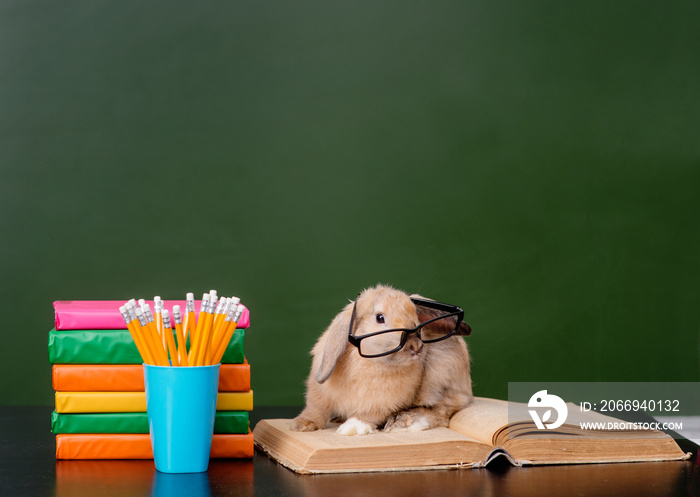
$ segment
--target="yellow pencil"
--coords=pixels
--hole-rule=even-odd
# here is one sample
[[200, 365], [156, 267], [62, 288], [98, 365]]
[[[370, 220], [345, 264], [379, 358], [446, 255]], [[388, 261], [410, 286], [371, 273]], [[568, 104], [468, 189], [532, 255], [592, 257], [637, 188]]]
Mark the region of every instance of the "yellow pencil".
[[211, 344], [213, 320], [215, 316], [214, 313], [217, 306], [217, 294], [216, 290], [211, 290], [209, 293], [208, 311], [205, 315], [205, 320], [202, 329], [203, 335], [198, 340], [200, 347], [197, 352], [195, 366], [202, 366], [206, 365], [209, 357], [209, 351]]
[[138, 317], [137, 320], [137, 324], [140, 329], [144, 340], [149, 346], [151, 354], [156, 364], [160, 365], [162, 362], [158, 353], [158, 342], [153, 338], [151, 329], [148, 325], [150, 312], [150, 308], [146, 305], [144, 299], [139, 299], [140, 305], [133, 308], [135, 318], [136, 316], [135, 309], [139, 309], [145, 320], [146, 326], [141, 327]]
[[206, 362], [209, 364], [221, 338], [222, 338], [222, 331], [225, 326], [225, 319], [229, 311], [232, 299], [228, 297], [222, 297], [219, 302], [212, 326], [212, 333], [208, 356]]
[[186, 346], [186, 340], [182, 323], [181, 309], [179, 305], [173, 305], [173, 318], [175, 325], [178, 349], [178, 359], [181, 366], [189, 366], [188, 356]]
[[164, 336], [166, 340], [167, 346], [170, 356], [172, 366], [180, 366], [178, 358], [177, 349], [174, 339], [173, 334], [169, 312], [167, 309], [163, 309], [162, 312], [163, 325], [162, 330]]
[[127, 328], [130, 323], [135, 333], [140, 341], [144, 346], [147, 350], [147, 356], [153, 359], [153, 354], [149, 343], [146, 339], [140, 326], [137, 318], [135, 312], [135, 301], [136, 300], [132, 299], [124, 304], [124, 305], [127, 316], [124, 320], [128, 319]]
[[[214, 316], [212, 312], [205, 313], [205, 321], [201, 331], [200, 348], [197, 353], [195, 366], [202, 366], [207, 365], [206, 362], [208, 358], [210, 344], [211, 342], [211, 336], [213, 320]], [[211, 302], [210, 304], [210, 311], [211, 311]]]
[[136, 310], [141, 326], [145, 328], [144, 333], [148, 335], [151, 342], [154, 358], [159, 366], [168, 366], [169, 362], [167, 357], [167, 353], [163, 345], [155, 325], [149, 304], [144, 304], [144, 308], [137, 308]]
[[154, 361], [150, 352], [150, 351], [144, 343], [141, 337], [133, 324], [125, 305], [119, 308], [119, 309], [135, 344], [143, 360], [147, 364], [154, 364]]
[[[218, 349], [213, 358], [212, 364], [216, 364], [220, 363], [223, 356], [228, 346], [230, 340], [236, 328], [245, 307], [241, 304], [238, 304], [233, 312], [233, 315], [230, 322], [227, 326], [223, 339]], [[228, 320], [228, 314], [227, 317]]]
[[216, 330], [217, 323], [225, 317], [227, 311], [224, 311], [224, 309], [228, 304], [228, 297], [222, 297], [218, 302], [214, 315], [214, 319], [213, 326]]
[[190, 345], [190, 349], [193, 344], [195, 325], [196, 327], [195, 308], [194, 296], [191, 292], [186, 294], [186, 304], [183, 328], [184, 335], [186, 341], [189, 335]]
[[217, 291], [213, 289], [210, 292], [210, 302], [209, 306], [211, 315], [210, 321], [204, 323], [208, 330], [207, 335], [203, 337], [204, 346], [201, 352], [201, 357], [199, 357], [199, 366], [209, 365], [209, 359], [211, 352], [211, 347], [214, 330], [214, 322], [218, 313], [220, 313], [221, 306], [224, 305], [223, 298], [217, 301]]
[[167, 348], [167, 344], [165, 335], [163, 333], [163, 319], [162, 321], [163, 302], [159, 296], [155, 296], [154, 299], [154, 309], [153, 309], [156, 328], [162, 342], [164, 348]]
[[224, 309], [222, 309], [223, 317], [215, 327], [212, 340], [212, 344], [210, 348], [210, 353], [209, 364], [217, 364], [214, 361], [216, 354], [225, 335], [226, 329], [237, 306], [240, 302], [239, 297], [231, 297], [227, 299]]
[[[236, 309], [236, 305], [229, 310], [219, 331], [219, 335], [216, 337], [216, 341], [212, 344], [210, 356], [210, 364], [216, 364], [216, 360], [219, 351], [224, 341], [229, 329], [229, 327], [233, 325], [233, 319]], [[225, 350], [226, 345], [224, 345]]]
[[199, 314], [196, 324], [194, 335], [194, 341], [191, 336], [190, 341], [191, 346], [189, 354], [189, 364], [196, 367], [196, 360], [202, 345], [202, 329], [204, 326], [206, 319], [206, 315], [208, 312], [210, 295], [206, 292], [202, 297]]

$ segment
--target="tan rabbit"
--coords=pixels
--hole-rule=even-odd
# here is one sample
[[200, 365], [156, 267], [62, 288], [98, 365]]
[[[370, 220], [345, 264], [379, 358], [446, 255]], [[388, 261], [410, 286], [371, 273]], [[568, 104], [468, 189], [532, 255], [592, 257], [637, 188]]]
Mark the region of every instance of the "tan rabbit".
[[[402, 335], [406, 341], [404, 346], [391, 354], [379, 357], [361, 357], [358, 348], [349, 343], [348, 337], [352, 320], [353, 335], [360, 337], [379, 331], [396, 328], [413, 329], [423, 322], [442, 314], [434, 309], [415, 304], [407, 293], [386, 286], [380, 285], [364, 291], [337, 315], [312, 350], [313, 361], [310, 374], [307, 380], [306, 407], [293, 423], [291, 428], [297, 431], [311, 431], [323, 428], [331, 418], [343, 421], [337, 431], [344, 435], [368, 434], [382, 427], [387, 431], [418, 430], [447, 425], [452, 414], [467, 405], [472, 398], [468, 351], [463, 339], [456, 335], [435, 343], [422, 343], [443, 333], [439, 326], [454, 327], [457, 318], [446, 318], [421, 329], [422, 341], [416, 333], [390, 332], [364, 341], [380, 352], [399, 347]], [[470, 328], [462, 322], [456, 334], [469, 334]], [[372, 353], [372, 348], [363, 345], [363, 354]]]

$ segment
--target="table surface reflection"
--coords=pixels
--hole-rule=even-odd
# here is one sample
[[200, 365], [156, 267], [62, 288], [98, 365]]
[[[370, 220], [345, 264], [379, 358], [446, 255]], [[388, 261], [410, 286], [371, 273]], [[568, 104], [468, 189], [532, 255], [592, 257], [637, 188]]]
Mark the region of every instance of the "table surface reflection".
[[[55, 440], [50, 431], [50, 407], [25, 407], [3, 406], [0, 411], [0, 495], [25, 496], [89, 497], [97, 496], [246, 496], [337, 496], [372, 495], [409, 497], [430, 495], [451, 496], [529, 496], [562, 495], [618, 496], [623, 495], [652, 496], [700, 495], [700, 467], [697, 463], [697, 446], [689, 443], [682, 448], [695, 453], [693, 460], [678, 462], [578, 465], [514, 468], [504, 463], [487, 469], [469, 470], [442, 470], [396, 473], [375, 473], [304, 476], [294, 474], [257, 451], [253, 460], [212, 460], [207, 473], [184, 475], [170, 475], [157, 472], [152, 461], [55, 461]], [[252, 427], [260, 419], [276, 417], [293, 417], [300, 409], [295, 407], [257, 407], [251, 415]]]

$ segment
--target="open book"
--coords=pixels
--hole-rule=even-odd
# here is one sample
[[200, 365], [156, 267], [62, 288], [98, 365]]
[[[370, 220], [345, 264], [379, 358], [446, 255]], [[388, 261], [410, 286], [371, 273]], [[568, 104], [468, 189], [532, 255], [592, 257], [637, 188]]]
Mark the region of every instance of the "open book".
[[670, 435], [654, 430], [597, 430], [581, 429], [579, 422], [614, 422], [619, 420], [593, 412], [581, 413], [577, 406], [570, 408], [567, 423], [554, 430], [538, 430], [527, 410], [527, 404], [517, 404], [495, 399], [475, 398], [469, 406], [454, 415], [448, 428], [439, 428], [418, 432], [379, 432], [363, 436], [344, 436], [334, 433], [337, 425], [329, 424], [327, 428], [313, 432], [295, 432], [290, 430], [291, 420], [285, 419], [261, 420], [254, 429], [254, 437], [256, 446], [286, 467], [298, 473], [327, 473], [381, 471], [401, 471], [464, 467], [475, 468], [485, 466], [496, 458], [504, 457], [514, 465], [598, 463], [680, 460], [689, 458]]

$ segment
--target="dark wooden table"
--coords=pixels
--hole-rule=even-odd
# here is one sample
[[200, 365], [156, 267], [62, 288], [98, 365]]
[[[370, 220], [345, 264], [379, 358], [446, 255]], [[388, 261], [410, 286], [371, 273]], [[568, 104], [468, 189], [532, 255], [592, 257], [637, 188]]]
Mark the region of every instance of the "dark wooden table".
[[[475, 470], [442, 470], [400, 473], [300, 476], [280, 466], [257, 451], [253, 460], [212, 460], [208, 473], [189, 475], [170, 475], [158, 473], [151, 461], [55, 461], [55, 438], [50, 431], [50, 407], [27, 407], [1, 406], [0, 411], [0, 496], [54, 496], [58, 497], [133, 496], [145, 495], [162, 497], [193, 496], [347, 496], [366, 495], [415, 497], [428, 495], [449, 496], [543, 496], [550, 495], [621, 496], [667, 496], [700, 495], [700, 468], [697, 464], [697, 447], [688, 441], [682, 447], [694, 453], [693, 460], [679, 462], [583, 465], [514, 468], [504, 465]], [[293, 407], [257, 407], [251, 415], [251, 427], [260, 419], [274, 417], [293, 417], [300, 409]]]

